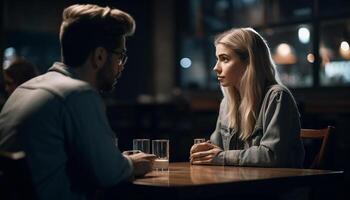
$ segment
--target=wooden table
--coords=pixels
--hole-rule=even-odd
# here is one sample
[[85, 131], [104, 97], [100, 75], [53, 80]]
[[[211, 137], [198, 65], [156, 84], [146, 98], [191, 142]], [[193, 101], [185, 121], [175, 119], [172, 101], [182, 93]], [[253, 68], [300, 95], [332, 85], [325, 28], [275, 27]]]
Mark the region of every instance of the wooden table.
[[254, 197], [263, 197], [277, 196], [289, 192], [294, 188], [298, 188], [303, 187], [312, 188], [320, 186], [330, 188], [327, 186], [335, 186], [341, 182], [343, 175], [342, 171], [313, 170], [309, 169], [273, 168], [240, 167], [226, 166], [215, 166], [193, 165], [185, 163], [170, 163], [168, 171], [154, 171], [141, 178], [134, 180], [132, 184], [122, 190], [132, 196], [132, 199], [161, 199], [165, 200], [174, 199], [208, 199], [220, 197], [240, 197], [245, 200], [247, 196]]

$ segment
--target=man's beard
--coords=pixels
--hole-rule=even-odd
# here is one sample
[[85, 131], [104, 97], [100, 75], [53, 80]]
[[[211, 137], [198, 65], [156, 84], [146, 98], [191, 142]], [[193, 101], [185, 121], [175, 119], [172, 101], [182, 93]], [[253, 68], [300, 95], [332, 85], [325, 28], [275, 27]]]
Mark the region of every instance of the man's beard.
[[118, 78], [120, 73], [119, 71], [116, 77], [115, 77], [112, 85], [111, 90], [112, 91], [115, 89], [118, 82]]
[[121, 72], [118, 71], [118, 73], [115, 77], [111, 77], [112, 73], [113, 75], [113, 69], [112, 62], [109, 58], [108, 60], [102, 68], [97, 74], [97, 84], [98, 90], [100, 90], [102, 92], [112, 92], [115, 87], [117, 83], [117, 80], [121, 73]]

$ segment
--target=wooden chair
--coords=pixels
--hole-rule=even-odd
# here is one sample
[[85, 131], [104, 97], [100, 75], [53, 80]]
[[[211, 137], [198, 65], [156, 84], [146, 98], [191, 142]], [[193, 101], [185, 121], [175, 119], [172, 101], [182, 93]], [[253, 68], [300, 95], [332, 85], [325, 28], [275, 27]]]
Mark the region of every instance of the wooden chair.
[[18, 200], [27, 199], [32, 200], [36, 199], [36, 197], [30, 173], [26, 162], [25, 155], [24, 151], [16, 152], [8, 152], [0, 151], [0, 190], [1, 196], [0, 196], [2, 200]]
[[304, 141], [306, 139], [310, 139], [312, 140], [317, 139], [321, 141], [321, 143], [320, 147], [315, 156], [312, 160], [310, 166], [305, 166], [307, 167], [317, 169], [321, 169], [324, 164], [324, 158], [327, 147], [328, 141], [330, 134], [334, 131], [334, 127], [330, 126], [326, 127], [328, 128], [320, 129], [301, 129], [301, 137]]

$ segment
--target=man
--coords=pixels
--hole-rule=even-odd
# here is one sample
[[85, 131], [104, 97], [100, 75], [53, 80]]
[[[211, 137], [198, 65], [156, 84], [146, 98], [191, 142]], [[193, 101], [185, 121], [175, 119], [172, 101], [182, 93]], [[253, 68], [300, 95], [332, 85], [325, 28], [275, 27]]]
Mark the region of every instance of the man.
[[72, 5], [64, 10], [60, 33], [62, 63], [54, 63], [47, 73], [32, 79], [18, 87], [10, 97], [4, 106], [0, 115], [0, 149], [10, 151], [25, 151], [37, 194], [40, 199], [87, 199], [95, 189], [102, 187], [109, 187], [135, 176], [143, 175], [151, 170], [154, 156], [142, 153], [130, 156], [122, 156], [115, 143], [116, 139], [109, 125], [97, 90], [109, 91], [120, 75], [127, 59], [125, 42], [127, 36], [132, 35], [135, 29], [134, 19], [128, 14], [120, 10], [92, 5]]

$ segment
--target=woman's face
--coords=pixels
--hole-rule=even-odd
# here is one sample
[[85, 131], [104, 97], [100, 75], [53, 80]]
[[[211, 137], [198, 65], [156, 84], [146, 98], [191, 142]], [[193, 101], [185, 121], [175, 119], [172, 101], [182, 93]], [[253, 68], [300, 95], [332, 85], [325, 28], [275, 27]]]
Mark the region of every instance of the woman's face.
[[243, 62], [239, 59], [238, 55], [231, 49], [227, 46], [223, 44], [217, 44], [216, 47], [216, 57], [217, 61], [216, 64], [213, 69], [216, 73], [218, 80], [223, 87], [235, 87], [237, 90], [242, 76], [246, 68], [246, 67]]

